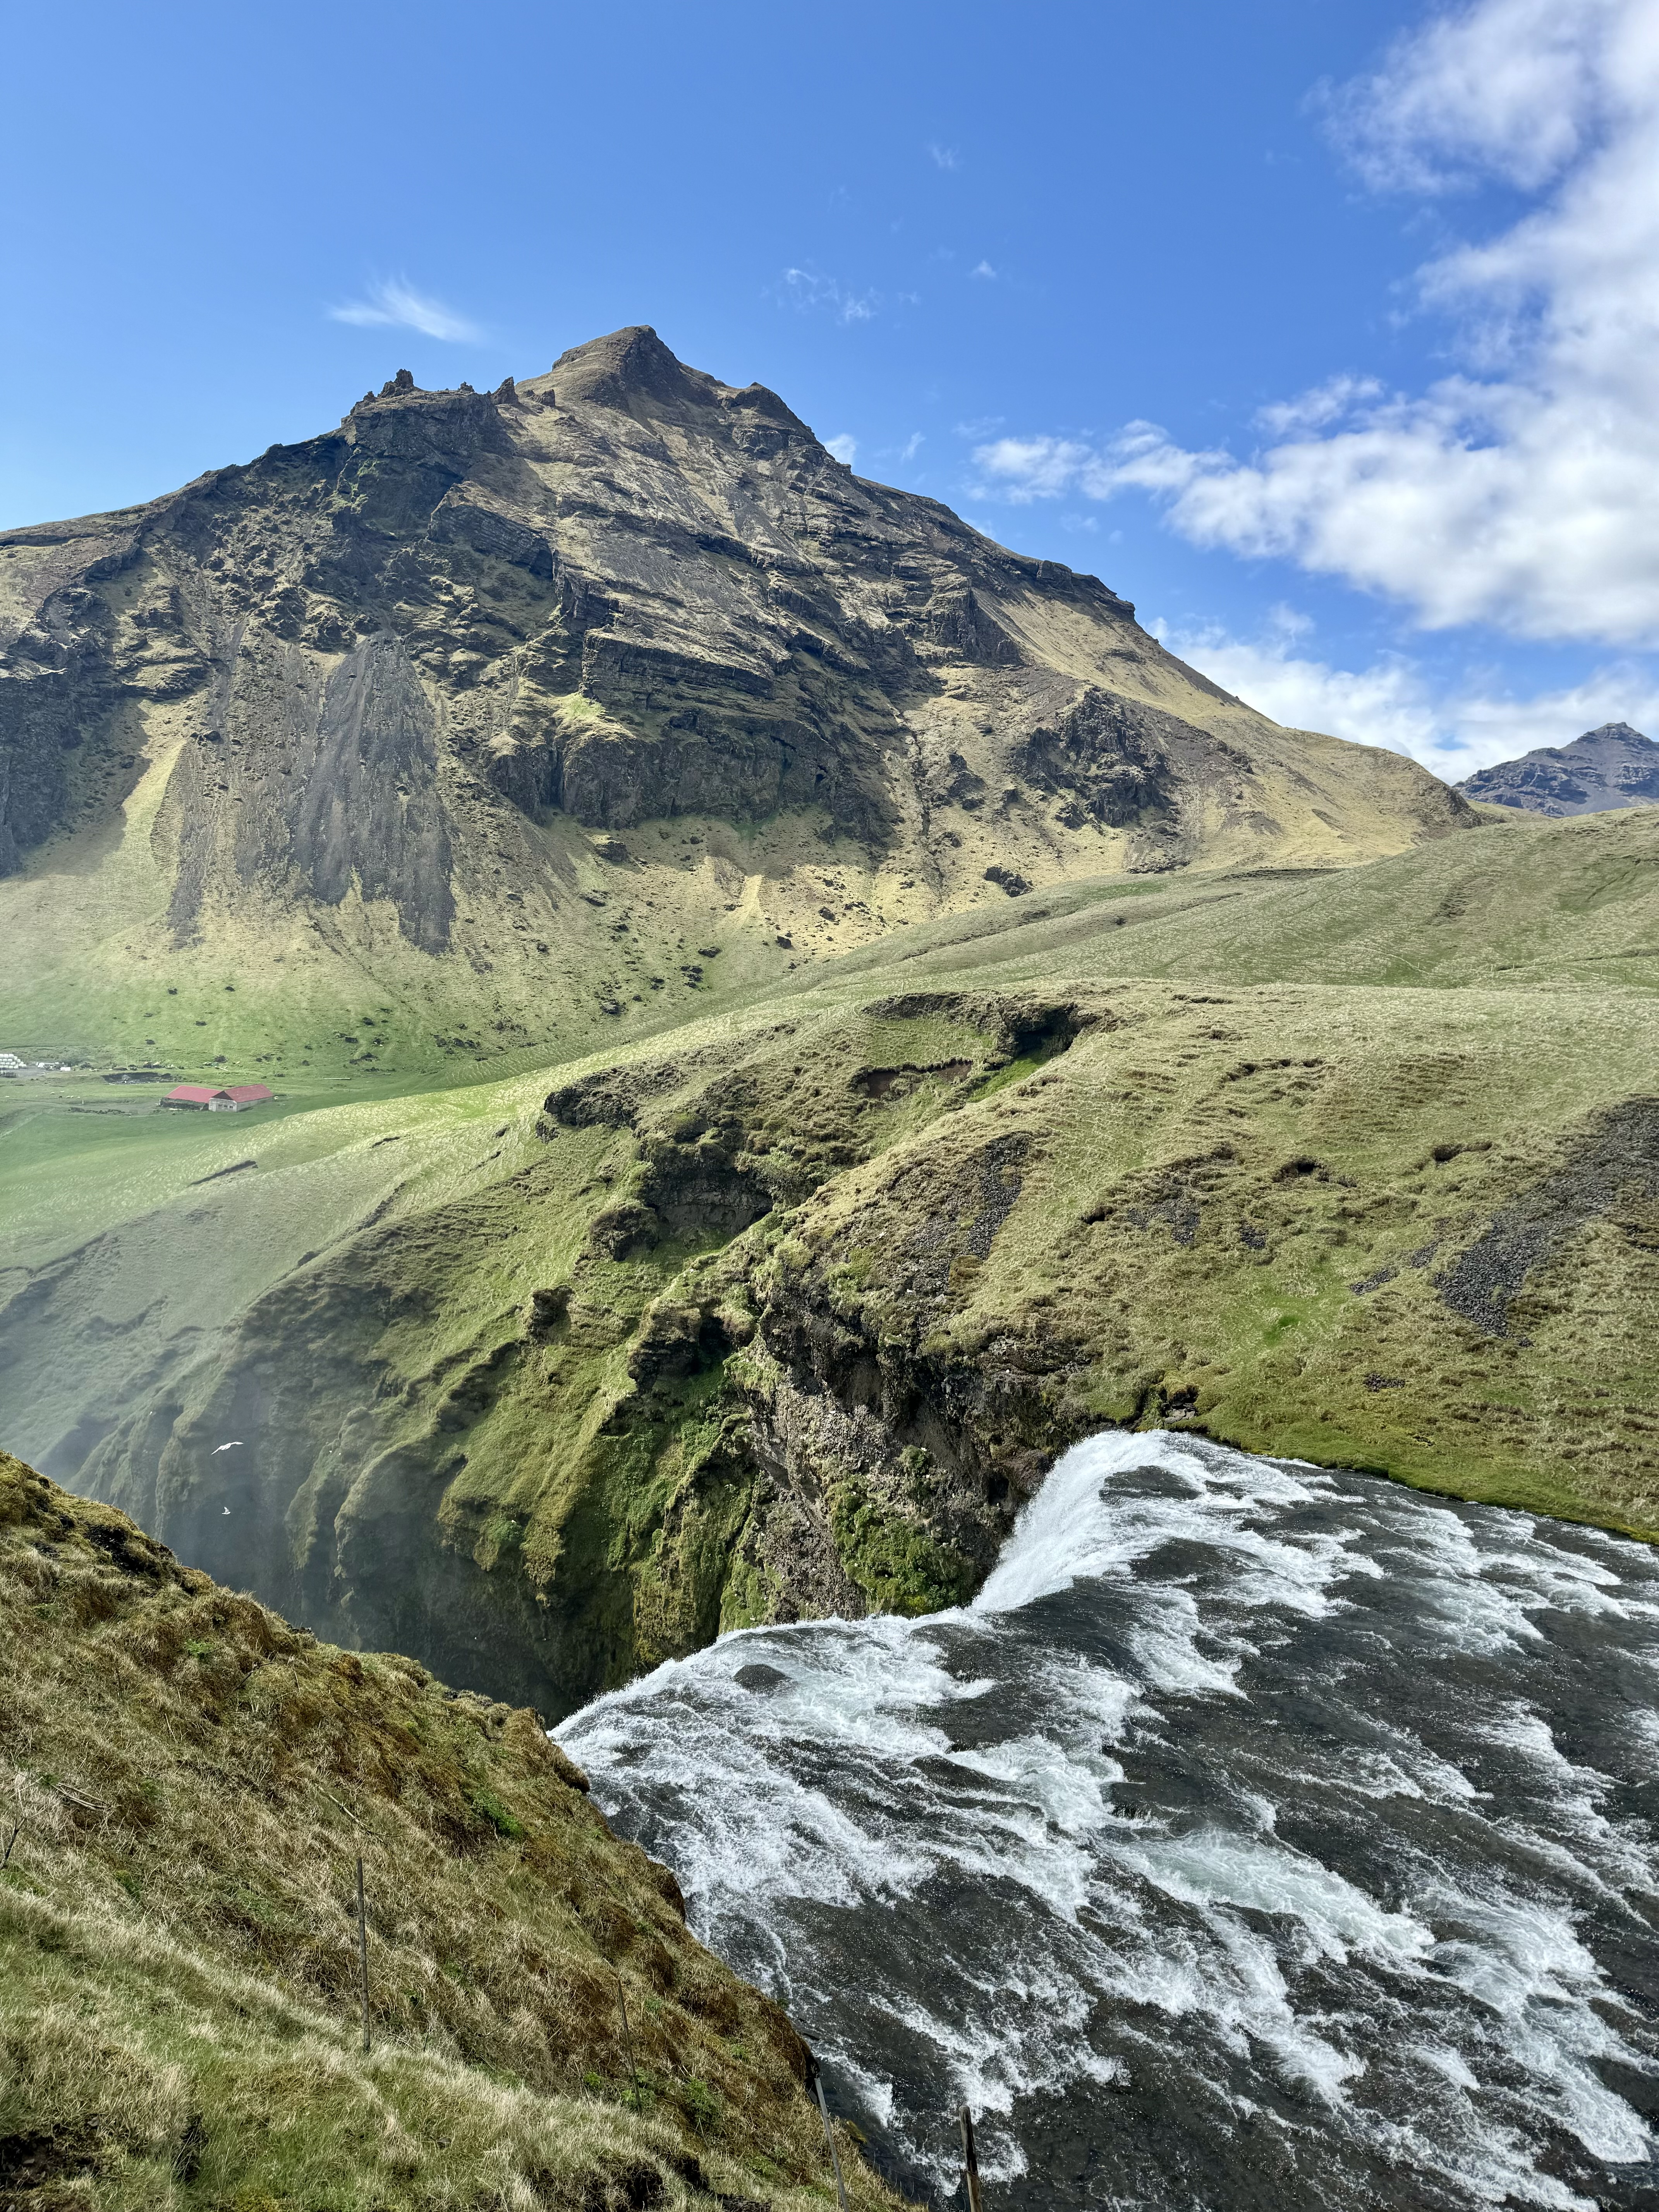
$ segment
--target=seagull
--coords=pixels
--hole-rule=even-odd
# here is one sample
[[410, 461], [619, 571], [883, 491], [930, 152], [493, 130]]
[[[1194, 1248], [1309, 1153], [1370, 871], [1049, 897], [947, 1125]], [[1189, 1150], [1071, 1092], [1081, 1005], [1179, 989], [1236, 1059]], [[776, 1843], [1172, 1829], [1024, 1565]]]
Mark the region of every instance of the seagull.
[[222, 1510], [224, 1516], [228, 1516], [230, 1512], [228, 1506], [225, 1506]]
[[216, 1455], [219, 1453], [228, 1449], [240, 1447], [245, 1440], [231, 1440], [215, 1448], [213, 1451], [210, 1455]]

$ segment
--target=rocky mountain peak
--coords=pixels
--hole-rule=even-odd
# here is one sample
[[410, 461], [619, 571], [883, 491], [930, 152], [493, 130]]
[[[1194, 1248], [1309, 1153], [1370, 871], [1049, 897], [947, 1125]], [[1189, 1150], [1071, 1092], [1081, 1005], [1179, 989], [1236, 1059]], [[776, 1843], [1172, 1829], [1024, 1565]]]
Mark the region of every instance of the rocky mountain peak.
[[1456, 787], [1470, 799], [1553, 817], [1598, 811], [1659, 802], [1659, 745], [1623, 720], [1602, 725], [1561, 747], [1541, 748], [1477, 772]]
[[586, 404], [648, 413], [659, 409], [702, 408], [710, 405], [721, 388], [714, 379], [683, 365], [649, 325], [630, 326], [565, 350], [554, 363], [550, 374], [557, 397], [568, 404]]
[[1574, 743], [1587, 744], [1595, 740], [1613, 740], [1630, 745], [1651, 748], [1659, 751], [1659, 745], [1626, 721], [1604, 723]]
[[599, 406], [632, 415], [642, 422], [672, 420], [711, 431], [723, 422], [748, 419], [773, 425], [811, 440], [812, 434], [776, 393], [757, 383], [738, 389], [680, 362], [649, 325], [628, 327], [566, 350], [546, 374], [526, 386], [544, 402], [564, 407]]

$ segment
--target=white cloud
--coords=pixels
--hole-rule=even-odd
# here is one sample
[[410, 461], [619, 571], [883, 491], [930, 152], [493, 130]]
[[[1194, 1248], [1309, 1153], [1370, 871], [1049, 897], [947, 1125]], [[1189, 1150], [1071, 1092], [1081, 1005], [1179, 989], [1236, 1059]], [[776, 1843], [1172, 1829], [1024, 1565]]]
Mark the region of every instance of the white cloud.
[[1296, 649], [1310, 629], [1305, 619], [1281, 608], [1264, 636], [1243, 641], [1212, 628], [1182, 633], [1153, 623], [1166, 646], [1226, 688], [1286, 726], [1311, 729], [1410, 755], [1449, 781], [1460, 781], [1480, 768], [1546, 745], [1559, 745], [1605, 722], [1624, 720], [1659, 737], [1659, 685], [1650, 671], [1616, 661], [1571, 686], [1518, 696], [1479, 678], [1438, 685], [1422, 665], [1404, 654], [1386, 656], [1358, 671], [1338, 667]]
[[825, 449], [837, 459], [850, 467], [854, 460], [858, 448], [856, 439], [848, 434], [842, 434], [823, 441]]
[[1195, 544], [1285, 560], [1403, 603], [1430, 629], [1486, 622], [1522, 635], [1644, 646], [1659, 640], [1659, 408], [1654, 402], [1654, 362], [1659, 358], [1659, 0], [1478, 0], [1398, 43], [1376, 74], [1327, 100], [1333, 127], [1372, 185], [1443, 196], [1468, 181], [1495, 178], [1534, 195], [1534, 204], [1505, 230], [1443, 255], [1418, 272], [1421, 299], [1453, 316], [1464, 367], [1417, 394], [1388, 394], [1366, 376], [1346, 374], [1261, 415], [1267, 443], [1245, 461], [1224, 450], [1190, 450], [1144, 422], [1100, 444], [1050, 437], [1000, 440], [975, 452], [982, 489], [1018, 501], [1077, 492], [1098, 500], [1138, 488], [1163, 503], [1174, 526]]
[[1583, 153], [1589, 139], [1608, 119], [1610, 83], [1634, 9], [1616, 0], [1477, 0], [1479, 3], [1442, 13], [1426, 26], [1396, 40], [1379, 70], [1324, 97], [1333, 131], [1369, 181], [1379, 188], [1444, 191], [1493, 172], [1522, 189], [1538, 190]]
[[879, 295], [872, 291], [856, 293], [837, 280], [817, 271], [793, 267], [783, 271], [781, 296], [801, 311], [823, 310], [845, 325], [873, 319], [879, 305]]
[[1092, 497], [1109, 497], [1118, 486], [1111, 464], [1085, 443], [1048, 436], [1025, 438], [1005, 437], [975, 447], [972, 458], [984, 481], [977, 489], [981, 496], [1001, 496], [1018, 505], [1061, 495], [1075, 489]]
[[482, 335], [477, 325], [434, 300], [415, 291], [404, 280], [388, 280], [370, 286], [368, 299], [330, 309], [331, 319], [352, 325], [409, 328], [431, 338], [459, 342], [476, 340]]
[[982, 258], [969, 272], [970, 277], [981, 279], [995, 279], [999, 271], [986, 259]]
[[930, 141], [925, 149], [937, 167], [943, 171], [953, 171], [960, 166], [960, 156], [955, 149]]
[[1322, 428], [1354, 415], [1358, 409], [1382, 398], [1382, 386], [1374, 379], [1344, 374], [1336, 376], [1291, 400], [1269, 404], [1258, 410], [1257, 422], [1276, 437], [1285, 437], [1299, 432]]
[[901, 462], [907, 463], [913, 459], [925, 441], [924, 434], [917, 431], [911, 434], [899, 453], [898, 458]]

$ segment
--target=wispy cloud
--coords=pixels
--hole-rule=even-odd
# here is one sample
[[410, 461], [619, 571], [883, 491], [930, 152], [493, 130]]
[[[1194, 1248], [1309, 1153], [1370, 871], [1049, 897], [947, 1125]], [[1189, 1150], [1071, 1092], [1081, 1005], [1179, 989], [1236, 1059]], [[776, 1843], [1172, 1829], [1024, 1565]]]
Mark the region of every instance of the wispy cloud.
[[1359, 668], [1345, 668], [1319, 658], [1308, 644], [1313, 625], [1293, 610], [1275, 608], [1261, 635], [1240, 639], [1215, 626], [1176, 631], [1158, 622], [1151, 625], [1166, 645], [1229, 690], [1287, 726], [1312, 729], [1412, 756], [1447, 781], [1460, 781], [1480, 768], [1542, 746], [1564, 744], [1590, 727], [1620, 720], [1659, 734], [1659, 687], [1650, 669], [1626, 661], [1613, 661], [1573, 685], [1520, 696], [1475, 674], [1453, 682], [1440, 679], [1406, 653], [1388, 653]]
[[872, 290], [859, 292], [820, 271], [793, 267], [784, 270], [778, 298], [787, 301], [801, 312], [817, 311], [829, 313], [844, 325], [873, 319], [880, 305], [879, 295]]
[[900, 462], [908, 462], [913, 459], [925, 441], [924, 434], [918, 431], [912, 433], [898, 453]]
[[858, 448], [856, 438], [848, 434], [844, 433], [823, 441], [825, 449], [836, 459], [850, 467], [854, 460]]
[[1342, 373], [1293, 398], [1265, 405], [1257, 411], [1256, 422], [1273, 437], [1285, 437], [1328, 428], [1340, 422], [1354, 419], [1361, 410], [1382, 399], [1383, 388], [1376, 379]]
[[477, 325], [439, 301], [414, 289], [404, 279], [390, 279], [370, 285], [367, 298], [329, 309], [330, 318], [349, 325], [408, 328], [431, 338], [453, 342], [476, 341], [482, 334]]
[[969, 272], [970, 277], [981, 279], [994, 279], [999, 272], [987, 259], [982, 258]]
[[[975, 447], [972, 459], [982, 481], [976, 488], [981, 496], [1000, 496], [1020, 505], [1079, 492], [1090, 498], [1108, 498], [1121, 487], [1125, 450], [1137, 432], [1163, 437], [1150, 426], [1134, 424], [1125, 436], [1103, 450], [1078, 440], [1047, 435], [1002, 438]], [[964, 434], [971, 434], [975, 426], [963, 425]]]
[[960, 167], [960, 156], [956, 149], [934, 142], [928, 142], [925, 149], [937, 167], [942, 171], [954, 171]]

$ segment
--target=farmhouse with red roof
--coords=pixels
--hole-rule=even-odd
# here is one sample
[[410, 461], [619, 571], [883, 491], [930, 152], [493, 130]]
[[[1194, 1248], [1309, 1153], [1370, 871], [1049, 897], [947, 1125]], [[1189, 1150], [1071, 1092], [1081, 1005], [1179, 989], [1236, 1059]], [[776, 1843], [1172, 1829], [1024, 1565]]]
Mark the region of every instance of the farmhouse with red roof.
[[260, 1084], [243, 1085], [218, 1088], [202, 1085], [181, 1084], [170, 1091], [161, 1103], [166, 1106], [231, 1113], [266, 1102], [273, 1096], [269, 1087]]

